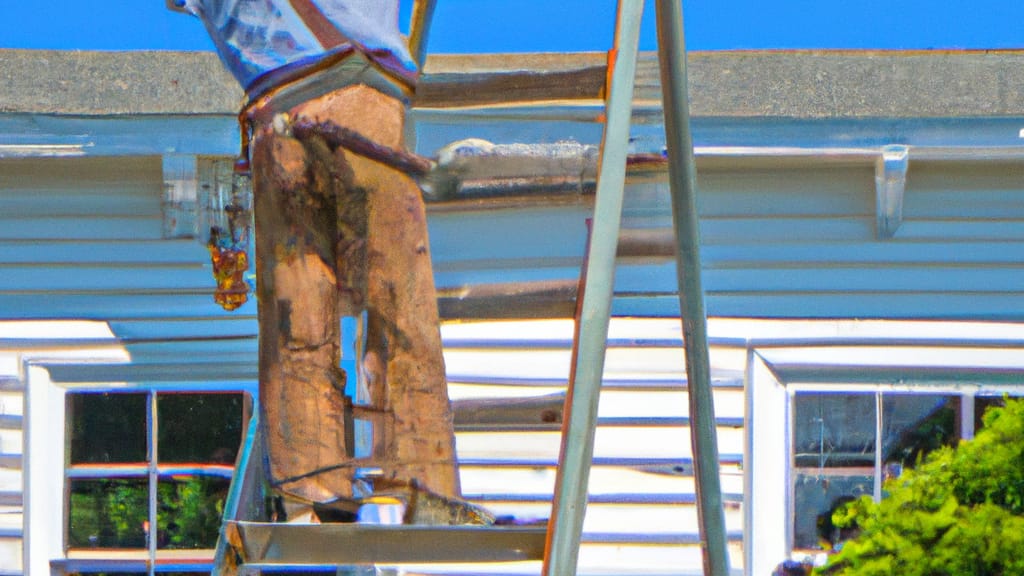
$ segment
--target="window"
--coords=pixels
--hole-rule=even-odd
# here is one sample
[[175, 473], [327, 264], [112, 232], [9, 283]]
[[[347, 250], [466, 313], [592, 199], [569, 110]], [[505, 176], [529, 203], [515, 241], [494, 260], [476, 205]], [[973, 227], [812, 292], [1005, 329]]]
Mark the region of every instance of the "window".
[[148, 550], [159, 555], [158, 551], [212, 549], [216, 545], [223, 509], [241, 439], [246, 400], [242, 393], [195, 393], [142, 391], [77, 391], [66, 394], [68, 453], [65, 484], [67, 529], [64, 542], [70, 559], [76, 551], [115, 550]]
[[899, 475], [904, 468], [912, 467], [931, 450], [957, 442], [961, 429], [961, 397], [953, 394], [880, 392], [797, 392], [793, 398], [793, 451], [794, 547], [806, 549], [828, 548], [844, 537], [832, 526], [831, 515], [838, 506], [864, 495], [881, 497], [881, 483], [887, 478]]

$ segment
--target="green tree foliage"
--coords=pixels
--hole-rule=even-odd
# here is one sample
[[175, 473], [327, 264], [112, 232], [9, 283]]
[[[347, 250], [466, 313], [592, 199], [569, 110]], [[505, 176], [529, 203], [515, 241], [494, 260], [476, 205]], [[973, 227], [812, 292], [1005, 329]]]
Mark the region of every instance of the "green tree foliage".
[[158, 522], [162, 536], [168, 548], [213, 548], [218, 537], [226, 492], [226, 486], [221, 486], [217, 479], [198, 477], [191, 477], [184, 481], [171, 483], [162, 483], [159, 488]]
[[984, 416], [984, 426], [973, 440], [961, 442], [956, 448], [944, 447], [929, 454], [920, 465], [885, 483], [886, 496], [879, 504], [864, 496], [835, 513], [832, 521], [838, 526], [856, 529], [859, 535], [846, 543], [827, 565], [815, 572], [832, 576], [995, 576], [1024, 574], [1024, 469], [1024, 401], [1007, 400], [1006, 407], [990, 409]]
[[73, 547], [117, 547], [140, 548], [146, 545], [144, 524], [148, 516], [148, 500], [145, 480], [116, 479], [112, 480], [91, 480], [75, 481], [70, 497], [69, 544]]

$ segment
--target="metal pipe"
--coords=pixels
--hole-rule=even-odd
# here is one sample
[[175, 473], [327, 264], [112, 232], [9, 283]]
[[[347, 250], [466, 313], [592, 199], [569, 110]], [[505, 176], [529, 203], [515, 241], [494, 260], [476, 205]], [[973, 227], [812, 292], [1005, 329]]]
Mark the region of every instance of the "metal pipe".
[[147, 464], [148, 498], [147, 531], [147, 572], [149, 576], [154, 576], [156, 568], [156, 556], [158, 540], [158, 515], [157, 511], [158, 475], [158, 447], [159, 429], [157, 397], [155, 391], [149, 390], [147, 397], [147, 406], [148, 460]]
[[[875, 391], [875, 443], [874, 466], [874, 477], [873, 498], [876, 503], [881, 501], [882, 497], [883, 467], [884, 463], [883, 445], [884, 431], [883, 413], [884, 407], [884, 400], [882, 391], [880, 389]], [[821, 441], [824, 446], [824, 436]]]
[[421, 72], [424, 68], [426, 57], [426, 47], [431, 23], [437, 0], [415, 0], [410, 24], [409, 47], [411, 54]]
[[691, 425], [690, 429], [705, 575], [724, 576], [730, 572], [720, 480], [715, 417], [711, 384], [704, 297], [700, 276], [699, 223], [696, 206], [696, 171], [689, 115], [686, 58], [681, 0], [657, 0], [656, 5], [657, 32], [672, 206], [677, 246], [677, 270], [683, 337], [686, 354], [686, 367]]
[[603, 373], [613, 286], [616, 252], [621, 221], [627, 154], [640, 26], [643, 9], [643, 0], [619, 0], [615, 41], [607, 104], [607, 118], [604, 131], [587, 270], [578, 339], [578, 354], [572, 369], [575, 376], [570, 382], [566, 402], [568, 415], [563, 424], [560, 456], [542, 574], [546, 576], [565, 576], [576, 572], [589, 480], [589, 470], [593, 454], [598, 403]]

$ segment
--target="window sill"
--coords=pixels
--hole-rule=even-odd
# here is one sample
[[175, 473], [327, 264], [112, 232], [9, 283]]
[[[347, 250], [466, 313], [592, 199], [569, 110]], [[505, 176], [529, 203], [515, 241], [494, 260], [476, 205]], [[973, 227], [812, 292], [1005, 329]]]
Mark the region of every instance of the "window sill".
[[[128, 572], [147, 572], [148, 551], [144, 549], [69, 549], [65, 558], [51, 560], [51, 566], [60, 569], [63, 573], [86, 572], [104, 572], [119, 571]], [[212, 569], [215, 550], [211, 549], [196, 549], [194, 550], [159, 550], [156, 555], [158, 571], [203, 571], [208, 572]]]

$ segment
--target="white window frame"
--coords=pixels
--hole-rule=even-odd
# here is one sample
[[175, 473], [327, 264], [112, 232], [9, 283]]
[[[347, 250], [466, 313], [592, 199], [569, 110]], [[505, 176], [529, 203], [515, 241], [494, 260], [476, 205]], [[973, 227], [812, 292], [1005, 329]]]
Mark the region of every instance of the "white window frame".
[[[44, 363], [82, 363], [93, 362], [114, 363], [130, 361], [130, 354], [115, 337], [106, 323], [86, 320], [19, 320], [0, 322], [0, 334], [8, 343], [0, 353], [0, 372], [16, 377], [23, 385], [22, 456], [22, 539], [21, 560], [22, 572], [26, 574], [47, 574], [49, 567], [42, 572], [34, 569], [30, 556], [35, 549], [45, 549], [50, 534], [43, 521], [49, 508], [43, 495], [46, 491], [46, 475], [38, 473], [38, 467], [46, 460], [56, 460], [52, 458], [30, 458], [29, 448], [31, 440], [30, 421], [39, 429], [35, 435], [37, 440], [54, 432], [49, 425], [55, 417], [63, 418], [63, 403], [56, 407], [56, 413], [40, 409], [33, 419], [30, 411], [30, 394], [33, 390], [29, 383], [29, 373], [34, 365]], [[61, 445], [47, 454], [63, 454]], [[33, 495], [40, 506], [30, 506]], [[33, 525], [33, 512], [38, 518]], [[63, 438], [63, 429], [57, 434]], [[33, 465], [37, 470], [33, 476]]]
[[[822, 361], [822, 351], [833, 347], [834, 343], [824, 340], [785, 346], [780, 342], [749, 346], [746, 381], [747, 417], [744, 544], [747, 574], [768, 574], [781, 562], [793, 554], [794, 500], [793, 476], [795, 471], [792, 449], [793, 399], [797, 391], [943, 393], [960, 394], [962, 411], [959, 431], [962, 437], [973, 437], [973, 407], [975, 397], [982, 394], [1024, 395], [1024, 344], [1015, 342], [1001, 345], [984, 342], [937, 342], [933, 345], [901, 348], [898, 344], [866, 341], [849, 345], [865, 353], [851, 360], [832, 365]], [[827, 377], [830, 368], [870, 370], [878, 382], [872, 383]], [[1007, 373], [1020, 375], [1018, 385], [1007, 381]], [[812, 376], [792, 381], [787, 376], [802, 373]], [[899, 381], [904, 372], [918, 375], [906, 381]], [[944, 377], [941, 370], [949, 370], [950, 376]], [[876, 478], [876, 494], [881, 489]]]
[[749, 349], [745, 384], [747, 436], [745, 448], [744, 507], [745, 523], [743, 548], [745, 557], [745, 574], [770, 574], [781, 560], [787, 557], [792, 547], [792, 530], [786, 529], [792, 514], [792, 499], [787, 487], [791, 482], [791, 438], [787, 433], [791, 429], [790, 398], [791, 393], [773, 372], [771, 367], [756, 350]]
[[[121, 382], [61, 383], [52, 381], [49, 367], [59, 362], [48, 359], [26, 363], [24, 501], [26, 529], [24, 535], [24, 563], [27, 574], [64, 574], [67, 570], [82, 571], [136, 571], [153, 574], [160, 568], [174, 567], [175, 571], [209, 570], [213, 562], [214, 548], [197, 550], [157, 550], [155, 539], [148, 539], [148, 549], [124, 551], [96, 550], [67, 550], [66, 503], [69, 457], [66, 428], [66, 402], [68, 393], [115, 391], [121, 393], [146, 393], [148, 398], [147, 425], [153, 428], [151, 417], [158, 393], [204, 393], [215, 392], [252, 394], [252, 390], [235, 382], [188, 385], [133, 384]], [[156, 495], [156, 480], [159, 475], [192, 472], [196, 466], [156, 465], [150, 461], [144, 476], [149, 479], [149, 497], [151, 504]], [[234, 466], [207, 466], [211, 469], [230, 468], [233, 472]], [[97, 475], [86, 471], [83, 477], [102, 477]], [[60, 454], [60, 458], [32, 456]], [[150, 525], [155, 526], [155, 519], [150, 518]]]

